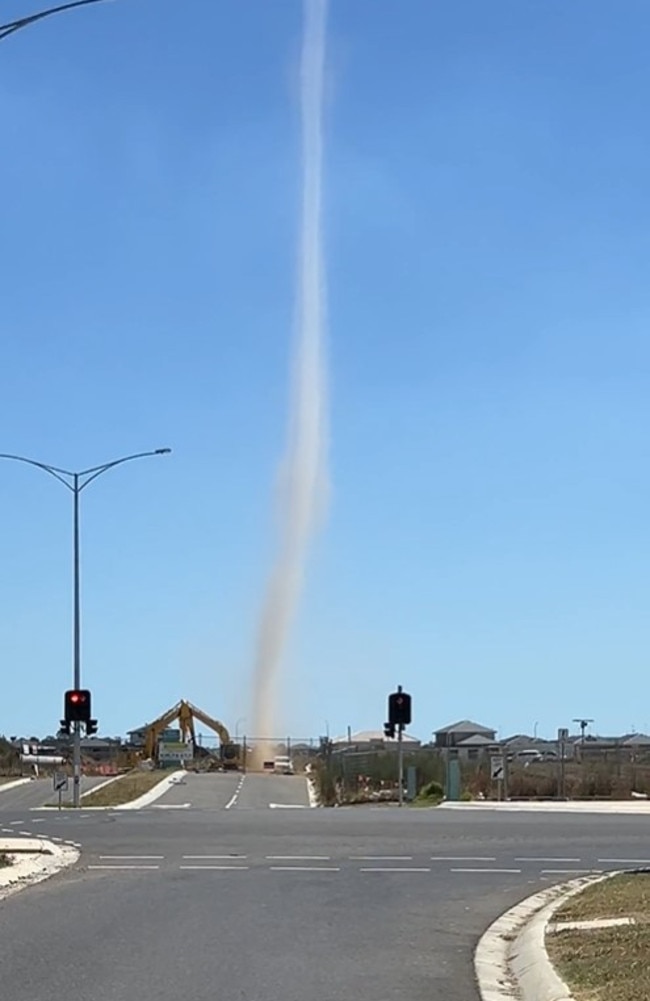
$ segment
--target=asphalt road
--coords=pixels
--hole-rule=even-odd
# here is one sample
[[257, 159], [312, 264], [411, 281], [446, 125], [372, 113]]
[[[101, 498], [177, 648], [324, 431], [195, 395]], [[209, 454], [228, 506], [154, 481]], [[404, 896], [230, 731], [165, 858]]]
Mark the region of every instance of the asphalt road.
[[[59, 798], [53, 793], [52, 778], [38, 778], [23, 785], [5, 790], [0, 784], [0, 816], [7, 811], [36, 809], [50, 803], [55, 804]], [[105, 777], [90, 777], [82, 776], [81, 787], [82, 795], [106, 780]], [[72, 783], [70, 779], [68, 792], [63, 794], [62, 803], [70, 803], [72, 798]]]
[[[498, 913], [540, 887], [585, 871], [620, 867], [623, 859], [640, 864], [650, 856], [650, 821], [642, 817], [507, 814], [385, 808], [303, 810], [301, 779], [247, 775], [233, 803], [239, 776], [192, 776], [175, 790], [196, 804], [166, 803], [139, 812], [33, 813], [27, 829], [83, 844], [82, 860], [75, 869], [0, 903], [0, 964], [13, 1001], [47, 1001], [63, 992], [92, 1001], [176, 1000], [178, 996], [229, 1001], [394, 1001], [476, 1001], [471, 958], [478, 936]], [[283, 801], [296, 809], [270, 808]]]

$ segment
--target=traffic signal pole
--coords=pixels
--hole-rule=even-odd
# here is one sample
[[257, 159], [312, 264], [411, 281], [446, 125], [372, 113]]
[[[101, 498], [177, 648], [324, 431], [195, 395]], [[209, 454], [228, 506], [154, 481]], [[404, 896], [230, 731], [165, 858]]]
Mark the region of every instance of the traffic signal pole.
[[[81, 685], [80, 615], [80, 543], [79, 520], [79, 502], [80, 496], [79, 473], [74, 473], [72, 485], [73, 497], [73, 685], [74, 689], [79, 689]], [[73, 806], [79, 809], [81, 793], [81, 723], [77, 720], [74, 724], [73, 739]]]
[[398, 803], [399, 807], [403, 807], [403, 741], [402, 736], [403, 730], [403, 726], [401, 723], [398, 727], [398, 780], [399, 784], [398, 793]]

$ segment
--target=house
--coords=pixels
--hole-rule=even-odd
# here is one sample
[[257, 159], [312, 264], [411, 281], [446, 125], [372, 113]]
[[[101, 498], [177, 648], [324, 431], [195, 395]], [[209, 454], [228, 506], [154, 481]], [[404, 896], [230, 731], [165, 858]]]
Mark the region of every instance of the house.
[[[393, 738], [386, 738], [382, 730], [373, 731], [367, 730], [332, 739], [332, 750], [336, 752], [347, 751], [358, 751], [381, 750], [396, 748], [398, 743], [397, 737]], [[402, 741], [405, 751], [411, 751], [420, 748], [422, 742], [408, 733], [402, 733]]]
[[434, 732], [435, 744], [436, 748], [455, 748], [472, 738], [478, 737], [482, 740], [465, 746], [488, 746], [496, 743], [496, 731], [469, 720], [463, 720], [442, 728]]

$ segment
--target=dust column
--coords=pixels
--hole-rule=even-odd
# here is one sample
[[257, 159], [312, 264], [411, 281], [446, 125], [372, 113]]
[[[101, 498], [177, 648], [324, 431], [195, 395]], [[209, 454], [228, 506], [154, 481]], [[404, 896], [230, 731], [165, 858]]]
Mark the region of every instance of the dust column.
[[302, 177], [302, 210], [297, 277], [296, 324], [287, 450], [280, 469], [280, 533], [278, 550], [265, 593], [258, 630], [253, 683], [253, 730], [255, 736], [273, 736], [277, 702], [283, 659], [301, 593], [310, 543], [324, 510], [327, 486], [326, 454], [327, 422], [325, 339], [325, 272], [322, 238], [323, 109], [327, 0], [304, 0], [304, 23], [301, 63]]

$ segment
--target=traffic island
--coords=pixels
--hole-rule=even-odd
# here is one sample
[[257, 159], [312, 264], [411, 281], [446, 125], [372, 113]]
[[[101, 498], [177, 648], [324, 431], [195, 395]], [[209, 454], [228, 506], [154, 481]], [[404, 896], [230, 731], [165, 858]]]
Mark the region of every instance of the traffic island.
[[55, 844], [47, 839], [18, 837], [0, 839], [0, 900], [33, 884], [43, 881], [77, 862], [80, 854], [78, 848], [72, 845]]
[[[161, 783], [165, 783], [170, 773], [154, 770], [150, 771], [136, 770], [127, 773], [99, 789], [90, 792], [82, 798], [82, 808], [95, 807], [114, 807], [133, 802], [151, 791]], [[162, 790], [166, 791], [167, 785]]]
[[650, 997], [650, 872], [635, 872], [618, 875], [585, 889], [557, 911], [547, 929], [546, 949], [558, 973], [566, 983], [575, 1001], [640, 1001]]

